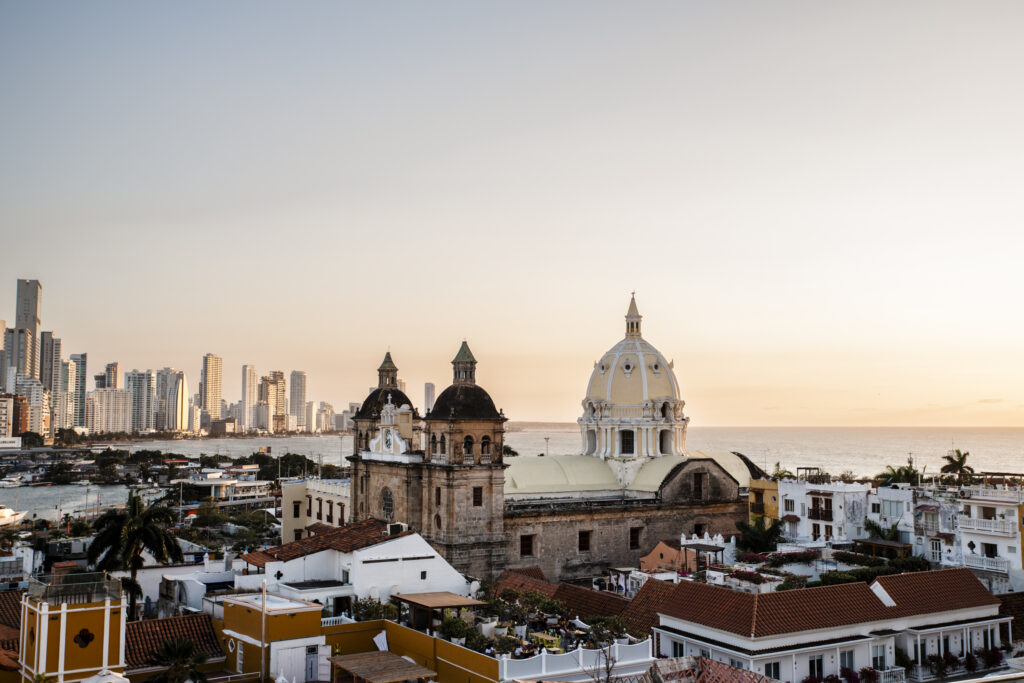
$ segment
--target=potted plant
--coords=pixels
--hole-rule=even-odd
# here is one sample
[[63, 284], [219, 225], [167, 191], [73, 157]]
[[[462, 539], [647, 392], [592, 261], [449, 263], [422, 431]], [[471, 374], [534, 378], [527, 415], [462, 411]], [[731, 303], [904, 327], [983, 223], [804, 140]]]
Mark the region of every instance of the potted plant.
[[495, 625], [493, 633], [496, 638], [504, 636], [507, 634], [509, 627], [509, 623], [504, 621], [498, 621]]
[[443, 620], [440, 629], [442, 636], [448, 639], [453, 643], [460, 645], [464, 645], [470, 630], [473, 630], [461, 618], [454, 616], [446, 616]]

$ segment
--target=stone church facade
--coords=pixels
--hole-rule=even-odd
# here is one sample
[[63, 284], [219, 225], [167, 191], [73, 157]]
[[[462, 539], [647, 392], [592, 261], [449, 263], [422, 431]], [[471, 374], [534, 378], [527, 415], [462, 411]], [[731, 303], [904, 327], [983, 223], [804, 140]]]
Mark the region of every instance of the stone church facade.
[[476, 578], [495, 576], [507, 568], [540, 566], [551, 580], [589, 577], [610, 566], [634, 566], [658, 541], [693, 534], [734, 534], [736, 522], [746, 518], [746, 489], [757, 468], [740, 455], [720, 452], [685, 452], [687, 422], [672, 365], [641, 337], [640, 318], [634, 299], [627, 313], [626, 337], [595, 364], [580, 418], [582, 449], [573, 455], [503, 457], [505, 416], [475, 379], [476, 360], [464, 341], [453, 361], [453, 383], [441, 393], [428, 414], [420, 417], [410, 401], [398, 388], [397, 370], [388, 352], [378, 372], [378, 383], [355, 416], [354, 452], [348, 457], [352, 470], [351, 519], [378, 518], [407, 524], [425, 538], [457, 569]]

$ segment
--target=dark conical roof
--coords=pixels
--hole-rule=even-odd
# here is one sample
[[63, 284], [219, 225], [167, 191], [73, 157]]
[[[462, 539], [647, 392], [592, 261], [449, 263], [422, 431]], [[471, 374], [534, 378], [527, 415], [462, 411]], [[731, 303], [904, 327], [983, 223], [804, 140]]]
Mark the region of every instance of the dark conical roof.
[[387, 351], [383, 361], [381, 365], [379, 366], [378, 371], [389, 370], [397, 371], [398, 369], [394, 363], [391, 356], [390, 351]]
[[467, 342], [463, 341], [456, 356], [452, 361], [452, 363], [467, 362], [475, 363], [477, 362], [470, 349]]

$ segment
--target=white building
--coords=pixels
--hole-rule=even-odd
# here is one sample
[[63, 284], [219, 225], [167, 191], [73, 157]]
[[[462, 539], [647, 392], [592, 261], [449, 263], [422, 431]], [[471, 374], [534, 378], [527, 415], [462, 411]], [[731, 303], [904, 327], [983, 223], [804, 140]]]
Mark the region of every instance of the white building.
[[123, 389], [97, 389], [88, 394], [85, 401], [85, 426], [91, 434], [129, 432], [131, 428], [131, 392]]
[[237, 469], [230, 471], [214, 468], [204, 468], [191, 474], [188, 479], [176, 480], [172, 483], [182, 482], [205, 490], [202, 499], [211, 498], [217, 501], [256, 501], [270, 498], [273, 481], [258, 480], [258, 467], [255, 471], [242, 469]]
[[988, 486], [970, 486], [959, 489], [960, 508], [957, 521], [959, 533], [959, 548], [964, 566], [972, 569], [994, 593], [1024, 590], [1024, 567], [1021, 550], [1022, 530], [1024, 526], [1024, 489]]
[[254, 589], [267, 580], [267, 590], [286, 597], [323, 604], [325, 617], [350, 613], [354, 599], [373, 598], [386, 602], [395, 593], [450, 592], [465, 596], [470, 594], [471, 584], [438, 554], [431, 545], [416, 533], [406, 531], [401, 524], [388, 524], [372, 518], [338, 528], [320, 527], [314, 536], [280, 546], [243, 555], [242, 559], [249, 565], [249, 574], [235, 577], [235, 588]]
[[847, 542], [864, 537], [864, 524], [866, 497], [872, 486], [867, 484], [834, 482], [817, 484], [803, 479], [786, 479], [778, 482], [779, 516], [785, 523], [784, 537], [796, 542], [815, 541]]
[[19, 373], [16, 378], [15, 393], [26, 398], [29, 408], [29, 430], [45, 437], [50, 435], [50, 392], [46, 390], [38, 379], [23, 375]]
[[4, 395], [0, 392], [0, 438], [4, 438], [11, 437], [13, 424], [14, 399], [9, 395]]
[[256, 420], [255, 411], [257, 402], [258, 388], [258, 379], [255, 366], [247, 364], [242, 366], [242, 393], [241, 397], [242, 407], [242, 418], [240, 423], [244, 431], [252, 430], [256, 428]]
[[[900, 683], [907, 678], [918, 681], [934, 678], [925, 663], [930, 655], [950, 653], [960, 661], [948, 674], [965, 673], [964, 660], [968, 653], [996, 647], [1010, 638], [1010, 617], [999, 617], [999, 601], [966, 568], [882, 576], [869, 585], [862, 582], [763, 594], [750, 594], [689, 581], [679, 582], [658, 609], [660, 624], [654, 627], [657, 654], [668, 656], [703, 656], [789, 682], [840, 674], [842, 669], [872, 668], [880, 672], [879, 683]], [[895, 665], [897, 647], [915, 664], [907, 671]]]
[[124, 372], [125, 389], [131, 393], [131, 432], [138, 432], [153, 431], [156, 427], [157, 398], [156, 383], [156, 377], [152, 370]]

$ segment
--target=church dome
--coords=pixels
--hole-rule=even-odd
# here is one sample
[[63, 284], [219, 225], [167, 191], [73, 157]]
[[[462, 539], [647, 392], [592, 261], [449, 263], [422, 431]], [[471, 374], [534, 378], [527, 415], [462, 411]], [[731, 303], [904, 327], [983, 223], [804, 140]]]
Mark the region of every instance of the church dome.
[[412, 408], [414, 417], [418, 419], [415, 408], [408, 397], [396, 387], [375, 388], [364, 400], [355, 416], [358, 419], [373, 419], [380, 415], [383, 406], [388, 403], [389, 397], [392, 404], [397, 407], [408, 405]]
[[641, 335], [641, 319], [635, 299], [631, 298], [626, 317], [626, 335], [595, 363], [582, 404], [584, 413], [580, 419], [583, 441], [583, 455], [614, 456], [683, 454], [687, 419], [683, 414], [684, 404], [672, 364]]
[[503, 420], [503, 417], [496, 408], [492, 399], [486, 391], [475, 383], [475, 367], [477, 362], [469, 348], [464, 340], [453, 362], [453, 384], [446, 388], [437, 398], [432, 408], [426, 416], [426, 420], [451, 420], [455, 419], [486, 420]]
[[453, 419], [502, 419], [488, 393], [481, 386], [473, 385], [459, 384], [447, 387], [437, 398], [431, 410], [427, 415], [426, 419], [444, 420]]

